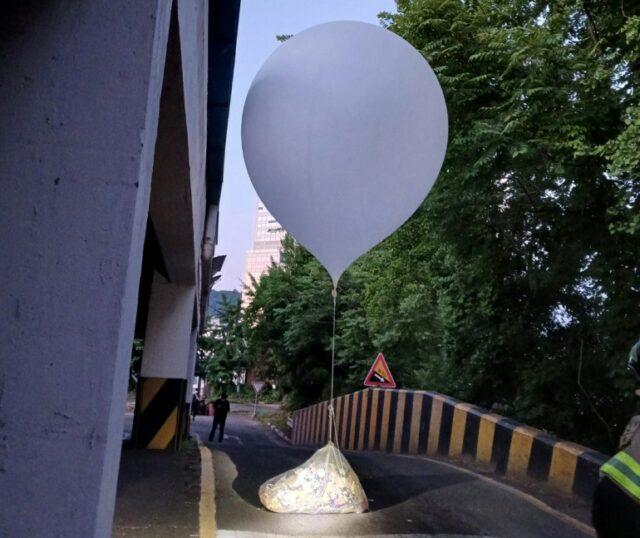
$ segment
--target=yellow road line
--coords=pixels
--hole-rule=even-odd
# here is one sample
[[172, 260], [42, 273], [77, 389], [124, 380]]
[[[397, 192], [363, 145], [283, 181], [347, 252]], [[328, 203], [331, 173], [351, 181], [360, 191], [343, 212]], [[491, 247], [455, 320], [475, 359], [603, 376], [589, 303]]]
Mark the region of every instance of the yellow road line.
[[216, 538], [216, 530], [215, 513], [216, 509], [215, 500], [215, 485], [212, 455], [209, 449], [198, 439], [198, 443], [201, 457], [201, 490], [199, 508], [199, 538]]

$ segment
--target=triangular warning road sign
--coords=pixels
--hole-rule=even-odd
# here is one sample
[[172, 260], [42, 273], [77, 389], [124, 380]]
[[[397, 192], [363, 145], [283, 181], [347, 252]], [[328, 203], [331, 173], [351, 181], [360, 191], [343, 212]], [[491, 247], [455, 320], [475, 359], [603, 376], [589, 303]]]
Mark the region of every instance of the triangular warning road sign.
[[379, 353], [374, 362], [369, 372], [365, 378], [364, 386], [375, 387], [396, 388], [396, 384], [385, 359], [381, 352]]

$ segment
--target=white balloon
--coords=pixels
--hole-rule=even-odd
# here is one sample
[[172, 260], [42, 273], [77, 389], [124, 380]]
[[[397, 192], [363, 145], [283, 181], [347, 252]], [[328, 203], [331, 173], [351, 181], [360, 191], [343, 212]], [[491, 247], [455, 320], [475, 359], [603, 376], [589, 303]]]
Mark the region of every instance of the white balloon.
[[448, 122], [445, 100], [435, 74], [422, 56], [408, 43], [388, 30], [362, 22], [342, 21], [318, 25], [296, 35], [279, 47], [268, 59], [257, 74], [247, 95], [242, 122], [242, 144], [247, 170], [258, 195], [281, 225], [325, 266], [335, 283], [351, 263], [394, 231], [414, 213], [429, 192], [441, 168], [447, 144]]

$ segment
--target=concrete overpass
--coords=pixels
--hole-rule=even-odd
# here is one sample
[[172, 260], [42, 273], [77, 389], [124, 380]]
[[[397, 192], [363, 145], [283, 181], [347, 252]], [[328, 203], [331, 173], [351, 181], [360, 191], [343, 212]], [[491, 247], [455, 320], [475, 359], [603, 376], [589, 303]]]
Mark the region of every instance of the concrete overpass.
[[186, 433], [196, 341], [212, 279], [228, 111], [240, 0], [89, 0], [5, 3], [0, 9], [0, 253], [0, 447], [0, 536], [59, 536], [108, 537], [111, 531], [128, 376], [134, 335], [145, 342], [133, 443], [142, 448], [176, 448]]

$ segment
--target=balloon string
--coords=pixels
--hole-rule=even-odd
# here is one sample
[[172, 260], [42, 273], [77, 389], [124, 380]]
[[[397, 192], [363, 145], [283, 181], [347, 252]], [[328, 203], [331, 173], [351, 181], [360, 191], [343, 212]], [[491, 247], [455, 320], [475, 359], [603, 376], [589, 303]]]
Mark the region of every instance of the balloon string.
[[335, 444], [338, 449], [340, 448], [338, 438], [337, 424], [336, 421], [335, 410], [331, 402], [328, 407], [328, 412], [329, 418], [328, 416], [329, 443], [332, 439], [332, 434], [335, 434]]
[[334, 405], [333, 407], [334, 399], [334, 379], [335, 357], [335, 344], [336, 322], [337, 285], [334, 283], [332, 291], [333, 303], [333, 316], [332, 331], [331, 354], [331, 365], [330, 388], [329, 422], [329, 442], [331, 442], [333, 437], [333, 429], [336, 429], [336, 445], [337, 443], [337, 425], [335, 420]]

